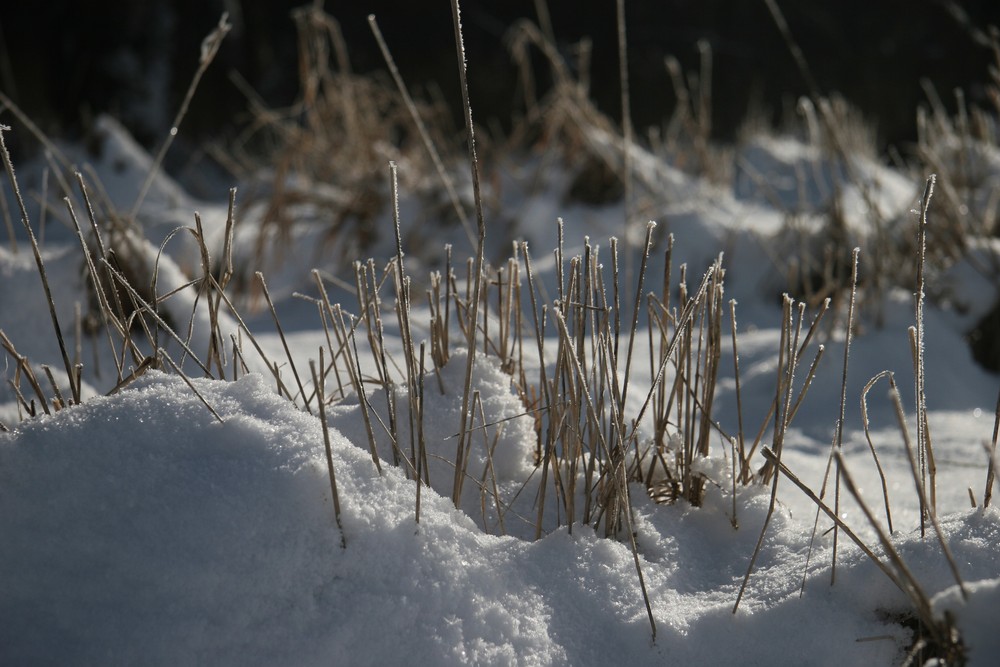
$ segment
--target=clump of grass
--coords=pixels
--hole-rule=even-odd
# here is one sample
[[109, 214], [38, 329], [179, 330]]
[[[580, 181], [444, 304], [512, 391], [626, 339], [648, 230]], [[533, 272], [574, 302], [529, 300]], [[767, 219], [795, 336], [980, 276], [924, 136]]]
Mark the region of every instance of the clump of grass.
[[[982, 109], [968, 103], [960, 88], [954, 92], [957, 114], [949, 113], [937, 92], [928, 82], [923, 83], [929, 104], [918, 112], [917, 156], [937, 177], [938, 198], [932, 212], [935, 222], [927, 231], [927, 258], [929, 271], [938, 274], [959, 262], [964, 262], [995, 285], [1000, 275], [1000, 252], [991, 240], [1000, 237], [1000, 183], [997, 179], [996, 157], [1000, 150], [1000, 139], [997, 128], [997, 115], [1000, 111], [1000, 33], [994, 28], [989, 34], [988, 43], [996, 61], [989, 71], [990, 80], [984, 88], [992, 109]], [[966, 334], [974, 357], [982, 366], [994, 372], [1000, 371], [1000, 292], [998, 291], [994, 306], [981, 316]], [[962, 296], [934, 288], [928, 295], [931, 299], [961, 304]]]
[[[525, 116], [515, 127], [509, 140], [509, 145], [535, 147], [542, 158], [538, 168], [540, 174], [556, 160], [570, 169], [571, 181], [565, 193], [565, 199], [595, 205], [612, 204], [625, 198], [624, 153], [602, 140], [619, 134], [611, 120], [604, 116], [589, 99], [589, 47], [585, 44], [578, 46], [579, 62], [570, 64], [560, 52], [550, 35], [529, 20], [521, 20], [508, 31], [506, 39], [512, 58], [520, 71], [524, 88]], [[551, 86], [540, 99], [534, 85], [532, 54], [536, 50], [550, 70]]]
[[[814, 304], [827, 296], [841, 302], [848, 289], [850, 248], [857, 247], [871, 260], [859, 286], [859, 305], [871, 313], [876, 326], [883, 325], [883, 305], [888, 291], [897, 288], [914, 291], [920, 278], [916, 270], [900, 272], [897, 267], [913, 265], [910, 259], [919, 254], [928, 279], [927, 299], [940, 304], [961, 303], [961, 297], [947, 292], [944, 281], [932, 280], [963, 261], [994, 283], [1000, 275], [1000, 256], [988, 240], [999, 234], [1000, 188], [996, 183], [992, 162], [998, 146], [996, 115], [1000, 110], [1000, 42], [997, 31], [977, 34], [977, 40], [989, 46], [998, 64], [990, 69], [986, 92], [993, 109], [970, 107], [962, 90], [955, 90], [956, 114], [948, 112], [937, 91], [924, 82], [929, 107], [917, 111], [918, 138], [912, 166], [914, 173], [936, 173], [938, 194], [931, 212], [935, 222], [925, 232], [924, 250], [918, 249], [919, 237], [909, 232], [906, 213], [886, 211], [878, 202], [878, 185], [858, 167], [856, 155], [875, 160], [874, 133], [858, 112], [836, 95], [822, 92], [776, 1], [765, 2], [810, 92], [797, 107], [807, 138], [819, 157], [810, 172], [797, 175], [800, 190], [808, 180], [828, 190], [824, 204], [789, 208], [784, 249], [773, 254], [777, 265], [785, 270], [787, 291]], [[987, 314], [968, 334], [976, 358], [989, 369], [998, 370], [995, 328], [990, 327], [992, 315]], [[867, 231], [862, 233], [847, 226], [841, 201], [848, 186], [856, 192], [864, 206]], [[751, 170], [749, 174], [766, 193], [769, 187]], [[903, 157], [893, 148], [894, 160], [903, 167]], [[771, 193], [772, 202], [783, 208]]]
[[[137, 194], [133, 210], [126, 214], [116, 211], [99, 180], [90, 182], [66, 158], [9, 99], [4, 102], [46, 149], [49, 165], [43, 178], [42, 222], [50, 206], [44, 191], [51, 173], [61, 190], [68, 217], [61, 220], [76, 233], [83, 260], [83, 284], [88, 304], [75, 304], [75, 353], [71, 362], [52, 295], [54, 288], [76, 290], [76, 286], [51, 286], [46, 277], [45, 263], [0, 132], [0, 143], [9, 179], [19, 204], [22, 220], [30, 240], [49, 306], [54, 331], [65, 366], [71, 396], [63, 396], [50, 369], [42, 365], [53, 393], [46, 397], [29, 362], [18, 353], [9, 338], [4, 337], [8, 354], [18, 361], [18, 372], [13, 384], [21, 406], [30, 416], [35, 414], [34, 402], [27, 401], [18, 387], [20, 377], [26, 378], [45, 412], [51, 406], [60, 409], [81, 403], [85, 371], [100, 383], [103, 365], [98, 354], [98, 338], [105, 338], [115, 372], [115, 384], [108, 393], [114, 394], [151, 368], [171, 369], [182, 377], [215, 418], [222, 420], [189, 381], [185, 359], [208, 377], [215, 377], [210, 367], [214, 365], [221, 378], [227, 365], [218, 314], [219, 306], [232, 273], [232, 230], [234, 222], [235, 190], [231, 192], [222, 267], [218, 279], [213, 275], [218, 267], [212, 265], [198, 213], [194, 214], [196, 227], [178, 228], [168, 235], [159, 250], [150, 245], [135, 217], [185, 114], [203, 73], [210, 66], [229, 28], [225, 14], [203, 43], [198, 67], [170, 131]], [[181, 232], [188, 232], [198, 241], [203, 276], [181, 284], [164, 294], [158, 292], [159, 262], [167, 244]], [[211, 345], [206, 351], [207, 364], [192, 348], [194, 322], [200, 298], [207, 296], [210, 303]], [[173, 297], [193, 287], [198, 290], [185, 331], [177, 332], [183, 317], [163, 305]], [[94, 344], [94, 364], [82, 363], [82, 338], [90, 337]], [[77, 210], [85, 211], [84, 224]], [[234, 378], [237, 352], [233, 352]], [[173, 359], [178, 349], [181, 361]], [[75, 180], [76, 191], [69, 184]]]
[[710, 42], [704, 39], [698, 41], [699, 65], [698, 71], [685, 74], [679, 60], [674, 56], [667, 56], [664, 60], [676, 101], [675, 107], [668, 123], [662, 128], [652, 128], [650, 134], [650, 143], [655, 153], [688, 172], [705, 178], [713, 183], [724, 184], [731, 178], [732, 164], [730, 151], [712, 140], [712, 94], [713, 54]]
[[[382, 429], [390, 437], [392, 462], [414, 475], [421, 467], [416, 447], [402, 442], [422, 430], [422, 415], [416, 403], [422, 367], [431, 385], [450, 361], [456, 341], [464, 342], [468, 355], [491, 360], [511, 376], [513, 386], [535, 426], [535, 461], [543, 488], [552, 484], [551, 493], [540, 493], [534, 524], [535, 536], [560, 525], [591, 525], [618, 536], [628, 511], [622, 490], [637, 482], [657, 501], [701, 504], [707, 485], [723, 482], [706, 478], [699, 461], [712, 455], [711, 440], [754, 442], [752, 447], [738, 449], [735, 462], [739, 484], [755, 483], [751, 462], [773, 413], [786, 430], [811, 381], [818, 361], [814, 358], [805, 385], [793, 392], [786, 376], [756, 439], [723, 432], [712, 412], [725, 337], [722, 324], [734, 306], [724, 299], [724, 269], [720, 258], [693, 287], [688, 285], [684, 266], [677, 285], [670, 260], [655, 282], [647, 274], [647, 261], [654, 244], [654, 225], [649, 225], [633, 297], [623, 298], [626, 288], [619, 265], [617, 240], [610, 241], [610, 272], [603, 267], [601, 247], [586, 242], [582, 255], [566, 258], [561, 244], [556, 253], [561, 270], [556, 298], [546, 301], [538, 284], [527, 243], [499, 267], [485, 269], [476, 316], [475, 261], [463, 282], [450, 265], [446, 276], [431, 276], [428, 358], [419, 357], [412, 335], [410, 281], [402, 269], [402, 251], [380, 271], [372, 264], [356, 264], [356, 297], [361, 314], [354, 327], [343, 326], [343, 309], [324, 300], [324, 322], [335, 322], [327, 351], [331, 360], [339, 359], [359, 398], [375, 390], [385, 393], [384, 414], [367, 398], [360, 398], [373, 455]], [[789, 300], [786, 372], [807, 352], [822, 315], [803, 331], [804, 304], [797, 305], [798, 323], [793, 330]], [[387, 282], [395, 286], [393, 311], [403, 337], [403, 358], [392, 360], [383, 343], [383, 324], [388, 306], [383, 294]], [[459, 502], [466, 479], [490, 478], [491, 472], [468, 470], [468, 439], [458, 443], [451, 463], [457, 476], [451, 488], [437, 490]], [[627, 407], [638, 375], [651, 381], [638, 409]], [[635, 352], [640, 319], [649, 321], [649, 356]], [[376, 377], [365, 380], [360, 373], [362, 349], [356, 340], [368, 341], [363, 356], [375, 361]], [[470, 384], [468, 409], [471, 420], [474, 391]], [[397, 385], [408, 398], [397, 406]], [[506, 504], [510, 499], [494, 497], [493, 504]], [[679, 294], [679, 305], [671, 305], [672, 293]], [[646, 294], [646, 282], [657, 286]]]
[[[993, 109], [983, 109], [969, 105], [962, 90], [954, 90], [956, 114], [949, 113], [937, 92], [927, 81], [923, 82], [929, 105], [918, 110], [917, 156], [938, 178], [939, 204], [932, 210], [938, 223], [930, 233], [931, 261], [954, 261], [967, 255], [969, 240], [999, 236], [998, 215], [1000, 211], [1000, 184], [996, 183], [995, 167], [991, 165], [991, 157], [1000, 147], [1000, 138], [997, 134], [996, 116], [1000, 110], [1000, 37], [994, 29], [991, 35], [991, 48], [996, 62], [989, 72], [990, 80], [986, 85], [987, 98], [993, 105]], [[1000, 262], [995, 255], [989, 265], [975, 267], [995, 275]]]
[[[414, 100], [397, 74], [396, 86], [380, 75], [362, 76], [353, 72], [348, 49], [337, 20], [314, 4], [291, 11], [298, 33], [300, 95], [288, 109], [270, 109], [240, 78], [234, 78], [249, 100], [250, 120], [237, 138], [224, 148], [216, 146], [214, 154], [246, 183], [243, 209], [263, 221], [253, 253], [252, 265], [268, 270], [281, 264], [292, 238], [292, 227], [308, 219], [323, 227], [324, 247], [348, 261], [364, 255], [381, 236], [375, 221], [385, 212], [390, 188], [384, 164], [391, 159], [412, 166], [405, 172], [408, 188], [424, 201], [426, 216], [437, 224], [459, 222], [469, 227], [462, 201], [442, 164], [456, 155], [447, 113], [439, 106]], [[260, 294], [246, 275], [235, 286]], [[372, 25], [394, 70], [395, 66], [374, 21]], [[264, 175], [257, 166], [263, 162], [272, 166]]]

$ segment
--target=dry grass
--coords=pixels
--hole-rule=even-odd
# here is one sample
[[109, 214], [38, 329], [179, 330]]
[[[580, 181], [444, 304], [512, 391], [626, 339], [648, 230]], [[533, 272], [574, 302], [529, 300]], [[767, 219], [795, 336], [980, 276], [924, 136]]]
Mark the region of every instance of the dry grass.
[[[348, 52], [338, 21], [314, 4], [292, 12], [299, 36], [299, 96], [290, 108], [270, 109], [241, 79], [234, 79], [247, 95], [251, 117], [238, 138], [225, 147], [215, 146], [213, 153], [250, 187], [244, 192], [243, 207], [247, 214], [263, 221], [252, 264], [266, 270], [282, 264], [291, 241], [293, 225], [304, 218], [323, 222], [326, 246], [348, 261], [363, 255], [380, 236], [375, 221], [385, 211], [390, 189], [385, 164], [391, 160], [410, 165], [405, 172], [407, 189], [423, 199], [427, 218], [437, 224], [468, 224], [462, 203], [441, 162], [455, 156], [448, 113], [440, 106], [415, 101], [397, 77], [398, 87], [382, 76], [361, 76], [353, 73]], [[441, 183], [430, 174], [445, 180], [448, 196], [441, 196]], [[247, 276], [243, 276], [242, 287], [257, 290]], [[259, 165], [263, 163], [270, 166], [262, 175]], [[445, 159], [437, 153], [444, 146]], [[388, 47], [381, 41], [388, 59]]]
[[[966, 263], [995, 285], [1000, 279], [1000, 252], [988, 242], [1000, 234], [1000, 186], [989, 179], [995, 176], [995, 159], [999, 146], [996, 115], [1000, 109], [1000, 43], [997, 31], [979, 36], [991, 47], [997, 65], [991, 68], [985, 93], [993, 108], [983, 109], [968, 105], [962, 90], [955, 91], [957, 114], [950, 113], [931, 84], [924, 82], [928, 106], [917, 110], [918, 138], [913, 158], [907, 166], [897, 151], [892, 156], [898, 167], [908, 168], [915, 184], [928, 173], [936, 174], [938, 196], [929, 213], [934, 222], [919, 234], [913, 234], [909, 215], [886, 211], [879, 201], [877, 184], [859, 168], [857, 156], [873, 162], [877, 157], [874, 129], [860, 114], [836, 94], [822, 91], [813, 78], [811, 69], [775, 2], [766, 3], [810, 92], [798, 102], [793, 130], [804, 136], [817, 155], [808, 172], [796, 175], [800, 192], [811, 182], [830, 191], [820, 207], [802, 202], [795, 206], [783, 206], [750, 164], [738, 165], [779, 208], [786, 208], [787, 228], [773, 261], [785, 273], [788, 292], [814, 306], [827, 297], [841, 304], [850, 287], [849, 261], [851, 249], [858, 246], [869, 261], [859, 283], [859, 305], [877, 327], [882, 325], [885, 296], [895, 287], [915, 292], [923, 273], [927, 298], [937, 303], [961, 303], [961, 297], [947, 292], [939, 278], [957, 264]], [[1000, 358], [995, 341], [1000, 339], [995, 307], [968, 333], [975, 357], [988, 369], [1000, 372]], [[847, 187], [854, 191], [863, 206], [863, 232], [848, 226], [842, 204]], [[805, 224], [805, 217], [821, 219], [821, 225]], [[914, 202], [921, 192], [914, 188]]]
[[[848, 362], [858, 294], [877, 301], [892, 282], [889, 267], [902, 250], [916, 250], [914, 353], [918, 432], [912, 469], [923, 512], [947, 553], [936, 518], [933, 456], [923, 383], [923, 298], [926, 275], [963, 256], [969, 236], [995, 233], [997, 199], [969, 201], [977, 190], [974, 171], [963, 167], [938, 172], [949, 218], [938, 233], [927, 226], [931, 189], [924, 193], [918, 249], [894, 241], [890, 224], [869, 197], [875, 232], [860, 255], [873, 258], [867, 282], [858, 280], [858, 253], [836, 209], [830, 212], [826, 243], [803, 254], [804, 262], [787, 268], [798, 297], [784, 296], [774, 395], [766, 414], [744, 415], [740, 394], [739, 341], [735, 304], [725, 298], [726, 271], [721, 257], [690, 280], [692, 267], [673, 265], [673, 236], [659, 239], [649, 223], [633, 280], [614, 237], [605, 248], [586, 238], [581, 255], [567, 257], [560, 223], [555, 296], [544, 294], [526, 242], [492, 266], [484, 255], [485, 221], [471, 111], [465, 91], [466, 132], [476, 215], [475, 252], [462, 276], [448, 249], [445, 270], [427, 275], [428, 342], [415, 343], [415, 278], [406, 272], [399, 206], [400, 176], [412, 172], [438, 173], [433, 188], [446, 188], [457, 220], [465, 220], [462, 204], [447, 183], [439, 124], [419, 122], [437, 112], [414, 103], [398, 76], [393, 91], [385, 81], [353, 75], [337, 22], [314, 7], [294, 13], [301, 36], [301, 97], [293, 108], [275, 113], [253, 100], [254, 120], [234, 155], [249, 170], [253, 142], [269, 146], [274, 172], [247, 197], [262, 222], [252, 285], [269, 308], [286, 353], [283, 365], [267, 357], [229, 294], [241, 288], [231, 252], [237, 195], [231, 190], [222, 260], [212, 263], [199, 217], [187, 230], [201, 248], [200, 274], [170, 294], [157, 293], [158, 256], [150, 256], [139, 230], [113, 211], [97, 216], [82, 175], [75, 177], [89, 226], [85, 231], [67, 192], [68, 213], [77, 233], [92, 297], [90, 325], [78, 335], [106, 341], [117, 375], [113, 394], [150, 368], [166, 368], [186, 378], [192, 366], [207, 377], [226, 379], [247, 371], [244, 342], [248, 340], [271, 373], [278, 393], [321, 419], [336, 520], [340, 523], [340, 505], [327, 424], [327, 407], [355, 395], [374, 467], [398, 466], [416, 486], [414, 517], [419, 522], [421, 490], [429, 484], [424, 402], [462, 343], [467, 351], [452, 487], [436, 489], [460, 505], [467, 482], [480, 488], [483, 518], [493, 507], [502, 534], [513, 498], [499, 488], [490, 457], [482, 471], [469, 468], [474, 436], [491, 452], [500, 433], [487, 419], [472, 379], [476, 363], [494, 363], [504, 371], [534, 424], [537, 500], [530, 518], [535, 539], [560, 526], [587, 527], [630, 542], [641, 581], [629, 493], [637, 487], [657, 502], [701, 505], [710, 486], [733, 485], [733, 526], [737, 528], [736, 485], [770, 485], [773, 513], [780, 477], [798, 487], [908, 595], [918, 618], [947, 664], [960, 664], [962, 647], [951, 626], [931, 613], [928, 598], [857, 493], [839, 452], [845, 411]], [[392, 208], [395, 256], [383, 264], [353, 262], [356, 307], [331, 302], [322, 274], [314, 270], [317, 314], [327, 342], [305, 370], [297, 367], [263, 276], [268, 263], [281, 257], [265, 253], [265, 238], [290, 239], [290, 228], [306, 205], [330, 222], [327, 234], [349, 258], [372, 243], [375, 219], [386, 205]], [[510, 48], [526, 72], [530, 45], [551, 65], [554, 85], [541, 101], [531, 91], [526, 119], [511, 141], [558, 146], [561, 160], [600, 166], [605, 180], [629, 183], [628, 139], [588, 102], [585, 67], [575, 80], [546, 31], [526, 22], [510, 33]], [[835, 465], [835, 504], [805, 486], [780, 459], [786, 435], [815, 375], [824, 347], [817, 342], [825, 314], [846, 309], [843, 392], [831, 460]], [[697, 83], [668, 63], [681, 103], [660, 150], [690, 156], [696, 172], [719, 179], [718, 155], [709, 143], [711, 52], [705, 49]], [[47, 368], [48, 387], [3, 331], [0, 342], [16, 368], [13, 385], [24, 419], [78, 404], [85, 364], [71, 357], [49, 293], [50, 311], [72, 393], [66, 397]], [[935, 133], [926, 122], [920, 148], [928, 163], [970, 165], [971, 143], [986, 140], [987, 117], [948, 124], [934, 112]], [[819, 99], [804, 111], [818, 143], [844, 162], [857, 150], [857, 123], [838, 103]], [[192, 350], [194, 312], [186, 324], [165, 315], [161, 304], [186, 289], [209, 309], [209, 348]], [[719, 424], [715, 399], [723, 354], [728, 347], [734, 361], [739, 431], [729, 434]], [[863, 508], [887, 555], [878, 557], [838, 515], [841, 481]], [[711, 479], [700, 464], [706, 458], [732, 456], [732, 479]], [[386, 346], [385, 323], [394, 320], [401, 335], [402, 358], [394, 358]], [[27, 231], [33, 231], [4, 146], [3, 157]], [[221, 312], [228, 312], [240, 325], [239, 338], [221, 330]], [[662, 274], [650, 274], [650, 256], [663, 249]], [[457, 52], [462, 51], [458, 2], [454, 3]], [[44, 262], [34, 245], [38, 270], [48, 293]], [[407, 191], [423, 197], [426, 181], [416, 180]], [[983, 213], [984, 228], [971, 228], [972, 211]], [[179, 364], [165, 350], [172, 344], [184, 354]], [[752, 574], [757, 551], [750, 558], [741, 598]], [[386, 164], [393, 157], [405, 157], [406, 170]], [[892, 530], [888, 494], [884, 491], [886, 517]], [[391, 451], [379, 451], [385, 433]], [[646, 352], [635, 344], [644, 331]], [[903, 420], [901, 437], [912, 451]], [[990, 463], [986, 502], [993, 487]], [[766, 462], [754, 471], [758, 451]]]

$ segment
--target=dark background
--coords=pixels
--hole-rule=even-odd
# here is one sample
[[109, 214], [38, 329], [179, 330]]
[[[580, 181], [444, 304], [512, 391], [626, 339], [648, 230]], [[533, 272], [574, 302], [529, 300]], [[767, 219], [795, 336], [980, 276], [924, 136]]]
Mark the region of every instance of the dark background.
[[[196, 96], [180, 133], [189, 143], [226, 133], [247, 103], [229, 79], [230, 70], [238, 71], [270, 105], [288, 104], [297, 93], [296, 46], [291, 10], [304, 3], [273, 0], [153, 0], [145, 3], [122, 0], [8, 2], [0, 15], [0, 87], [51, 135], [74, 136], [99, 112], [109, 111], [124, 121], [144, 144], [154, 145], [163, 137], [196, 68], [200, 42], [227, 9], [234, 27]], [[928, 77], [949, 105], [954, 87], [963, 87], [970, 102], [985, 105], [983, 86], [993, 54], [973, 39], [945, 2], [934, 0], [778, 0], [824, 94], [839, 91], [875, 123], [882, 148], [891, 143], [903, 148], [915, 135], [915, 109], [925, 98], [919, 79]], [[751, 107], [770, 112], [775, 120], [785, 105], [807, 90], [762, 0], [633, 0], [626, 3], [633, 118], [638, 129], [662, 122], [673, 110], [673, 93], [662, 61], [673, 53], [689, 72], [698, 69], [697, 40], [706, 39], [714, 49], [713, 117], [716, 139], [730, 140]], [[385, 69], [365, 17], [374, 12], [411, 91], [433, 81], [460, 114], [451, 13], [449, 0], [362, 0], [325, 3], [325, 9], [340, 21], [355, 72]], [[518, 95], [517, 73], [503, 41], [506, 31], [520, 17], [536, 18], [534, 0], [467, 0], [462, 7], [473, 110], [478, 122], [508, 124]], [[559, 47], [567, 54], [584, 35], [593, 39], [592, 94], [603, 111], [620, 118], [615, 1], [547, 0]], [[1000, 23], [1000, 1], [971, 0], [954, 4], [979, 31]]]

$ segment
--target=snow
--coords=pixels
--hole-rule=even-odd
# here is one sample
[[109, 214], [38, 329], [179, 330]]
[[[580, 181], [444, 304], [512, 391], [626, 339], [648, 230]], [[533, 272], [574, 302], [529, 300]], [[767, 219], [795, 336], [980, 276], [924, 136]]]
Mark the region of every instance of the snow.
[[3, 442], [3, 529], [19, 539], [5, 540], [0, 558], [5, 572], [18, 574], [3, 579], [3, 662], [11, 664], [172, 662], [176, 664], [228, 660], [227, 655], [255, 656], [255, 662], [273, 661], [290, 654], [286, 639], [302, 641], [314, 620], [310, 611], [327, 584], [330, 557], [340, 547], [324, 490], [325, 476], [310, 451], [310, 420], [273, 397], [256, 375], [230, 385], [216, 383], [210, 397], [227, 422], [221, 425], [173, 379], [150, 376], [119, 397], [97, 397], [77, 409], [30, 422]]
[[[273, 394], [258, 374], [229, 383], [197, 379], [194, 384], [225, 421], [218, 423], [180, 379], [152, 372], [115, 397], [96, 397], [75, 409], [29, 421], [0, 440], [0, 531], [0, 561], [4, 569], [0, 614], [5, 632], [0, 657], [5, 664], [90, 663], [328, 664], [332, 661], [371, 664], [595, 664], [611, 660], [653, 665], [669, 659], [715, 663], [729, 659], [737, 647], [746, 664], [887, 664], [898, 650], [891, 640], [857, 643], [858, 638], [887, 634], [903, 640], [903, 630], [882, 625], [876, 613], [901, 606], [900, 594], [853, 551], [839, 583], [829, 587], [827, 567], [814, 568], [802, 597], [798, 595], [806, 539], [785, 511], [777, 513], [744, 610], [732, 615], [733, 597], [767, 507], [767, 493], [751, 488], [739, 498], [741, 528], [734, 532], [721, 494], [702, 508], [658, 506], [637, 496], [638, 536], [660, 632], [651, 645], [627, 546], [581, 530], [556, 532], [537, 542], [487, 535], [445, 498], [425, 492], [419, 524], [414, 521], [414, 485], [391, 466], [378, 475], [367, 453], [338, 434], [333, 435], [345, 549], [334, 519], [319, 422]], [[946, 525], [956, 557], [972, 576], [997, 571], [998, 512], [967, 511]], [[937, 551], [911, 534], [900, 541], [909, 563], [933, 570]], [[961, 618], [986, 618], [996, 579], [975, 587]], [[835, 656], [818, 653], [812, 628], [823, 628], [822, 641], [839, 648]], [[789, 637], [789, 623], [802, 629]]]
[[984, 621], [994, 614], [1000, 601], [1000, 580], [990, 579], [967, 583], [968, 600], [964, 599], [957, 585], [947, 589], [936, 595], [933, 601], [937, 613], [949, 613], [955, 618], [957, 627], [962, 634], [971, 661], [986, 663], [1000, 654], [1000, 639], [990, 623]]
[[[865, 555], [841, 534], [835, 583], [831, 585], [832, 533], [810, 538], [816, 507], [782, 477], [777, 504], [737, 614], [732, 611], [770, 505], [770, 489], [755, 484], [732, 493], [727, 448], [713, 442], [713, 455], [696, 463], [709, 480], [703, 506], [653, 503], [637, 485], [631, 491], [638, 556], [656, 625], [653, 640], [629, 543], [605, 539], [578, 522], [569, 528], [546, 515], [542, 538], [535, 541], [534, 508], [539, 492], [533, 425], [507, 376], [490, 357], [477, 357], [472, 385], [480, 397], [466, 483], [457, 509], [450, 497], [467, 351], [457, 346], [440, 376], [426, 375], [425, 428], [431, 487], [422, 489], [417, 517], [417, 484], [394, 465], [387, 430], [376, 425], [377, 471], [355, 395], [333, 404], [327, 413], [340, 510], [335, 516], [321, 422], [276, 393], [264, 359], [248, 352], [249, 373], [234, 381], [191, 378], [151, 370], [111, 396], [117, 377], [103, 349], [78, 406], [24, 420], [8, 382], [0, 395], [0, 498], [0, 664], [429, 665], [592, 665], [601, 664], [888, 665], [901, 663], [914, 637], [901, 623], [912, 604]], [[1000, 510], [969, 507], [968, 488], [981, 498], [998, 378], [975, 366], [962, 338], [969, 314], [927, 307], [927, 392], [938, 467], [938, 503], [942, 529], [970, 596], [964, 600], [934, 536], [919, 535], [919, 505], [884, 380], [868, 395], [872, 437], [887, 475], [895, 529], [892, 542], [941, 615], [952, 614], [973, 665], [991, 665], [1000, 651], [994, 611], [1000, 599]], [[726, 249], [727, 297], [737, 297], [744, 413], [760, 420], [774, 395], [780, 311], [771, 288], [775, 270], [766, 252], [784, 215], [744, 180], [730, 192], [701, 184], [663, 164], [649, 171], [674, 193], [656, 204], [677, 240], [675, 266], [685, 260], [694, 276]], [[865, 382], [884, 369], [894, 371], [906, 405], [912, 405], [912, 366], [906, 332], [913, 319], [912, 295], [896, 290], [886, 296], [882, 329], [864, 323], [852, 345], [844, 451], [846, 465], [881, 521], [881, 490], [860, 420], [859, 401]], [[554, 295], [554, 215], [565, 215], [568, 246], [579, 247], [585, 232], [606, 251], [607, 237], [620, 233], [621, 211], [560, 204], [555, 173], [528, 192], [503, 184], [516, 226], [503, 234], [528, 240], [543, 289]], [[816, 380], [786, 438], [783, 460], [812, 489], [821, 487], [838, 410], [844, 341], [841, 327], [831, 329]], [[32, 258], [0, 246], [0, 326], [36, 369], [47, 363], [66, 382]], [[315, 247], [318, 232], [305, 223], [294, 232], [301, 258], [267, 277], [300, 370], [325, 342], [314, 306], [291, 295], [310, 283], [308, 259], [332, 274], [339, 267]], [[151, 264], [171, 229], [202, 209], [209, 237], [219, 240], [226, 204], [196, 202], [162, 176], [145, 204], [140, 254]], [[81, 257], [73, 236], [53, 227], [43, 253], [62, 322], [73, 322], [76, 303], [86, 304]], [[755, 169], [777, 171], [779, 185], [801, 171], [841, 179], [809, 146], [788, 138], [755, 142], [742, 158]], [[118, 126], [102, 121], [112, 138], [96, 171], [115, 174], [113, 199], [126, 209], [150, 162]], [[918, 193], [903, 176], [858, 157], [887, 219], [906, 215]], [[159, 294], [181, 286], [198, 259], [188, 244], [170, 241], [159, 260]], [[188, 288], [165, 303], [175, 323], [194, 321], [191, 348], [208, 350], [207, 310]], [[957, 265], [947, 279], [980, 310], [990, 301], [989, 288], [967, 265]], [[267, 312], [247, 319], [268, 360], [287, 361]], [[735, 383], [728, 369], [720, 380], [715, 410], [728, 432], [735, 432]], [[881, 556], [875, 531], [845, 493], [841, 517]], [[406, 405], [406, 386], [373, 390], [367, 400], [382, 414], [388, 399]], [[811, 182], [808, 213], [824, 205], [828, 183]], [[848, 217], [860, 230], [856, 191], [842, 190]], [[426, 309], [414, 307], [415, 334], [425, 338]], [[638, 374], [631, 400], [640, 402], [651, 379]], [[479, 489], [494, 482], [503, 505], [504, 525], [491, 495]], [[387, 348], [402, 346], [392, 324], [386, 322]], [[409, 451], [410, 427], [402, 420], [398, 443]], [[245, 252], [258, 229], [239, 229]], [[236, 334], [237, 322], [224, 313], [221, 330]], [[790, 184], [778, 193], [782, 201], [801, 194]], [[6, 357], [3, 379], [14, 379], [15, 363]], [[723, 350], [723, 369], [732, 368], [732, 350]], [[648, 354], [640, 334], [636, 358]], [[89, 340], [81, 358], [91, 364]], [[641, 152], [639, 164], [657, 160]]]

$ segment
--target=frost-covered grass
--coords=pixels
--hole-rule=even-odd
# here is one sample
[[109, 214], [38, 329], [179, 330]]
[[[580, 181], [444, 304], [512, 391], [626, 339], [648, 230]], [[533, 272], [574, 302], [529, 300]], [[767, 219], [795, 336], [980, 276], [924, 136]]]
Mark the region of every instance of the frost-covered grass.
[[[997, 144], [955, 124], [959, 158], [928, 138], [923, 149], [942, 164], [934, 200], [920, 176], [885, 167], [843, 139], [849, 123], [821, 103], [804, 136], [757, 135], [732, 153], [709, 147], [694, 107], [658, 145], [628, 145], [564, 77], [536, 112], [546, 141], [492, 153], [478, 199], [462, 168], [351, 130], [390, 131], [403, 107], [368, 122], [357, 111], [390, 93], [316, 65], [313, 111], [268, 169], [243, 175], [257, 190], [246, 205], [223, 184], [218, 201], [194, 201], [112, 119], [100, 119], [101, 149], [95, 159], [71, 145], [19, 171], [24, 210], [24, 225], [0, 252], [0, 322], [7, 380], [0, 394], [0, 572], [0, 662], [15, 664], [665, 664], [894, 664], [940, 658], [948, 664], [990, 664], [999, 651], [990, 610], [1000, 601], [1000, 517], [989, 499], [988, 452], [996, 443], [997, 378], [977, 365], [964, 337], [997, 301], [996, 239], [969, 222], [969, 210], [986, 211], [1000, 173]], [[573, 196], [595, 175], [629, 182], [625, 206]], [[343, 150], [353, 157], [320, 174], [321, 156]], [[298, 16], [325, 35], [331, 20], [306, 12]], [[473, 209], [488, 223], [485, 238], [469, 234]], [[320, 182], [345, 170], [354, 178], [341, 190]], [[521, 38], [544, 49], [545, 40], [524, 26]], [[60, 166], [87, 163], [84, 177]]]

